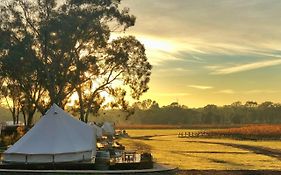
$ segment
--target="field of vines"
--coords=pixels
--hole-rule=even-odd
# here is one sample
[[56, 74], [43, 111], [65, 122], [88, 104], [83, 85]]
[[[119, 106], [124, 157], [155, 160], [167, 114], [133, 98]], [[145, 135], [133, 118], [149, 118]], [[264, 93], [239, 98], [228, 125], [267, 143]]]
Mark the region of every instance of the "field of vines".
[[262, 140], [266, 139], [273, 140], [281, 140], [281, 125], [249, 125], [247, 126], [239, 127], [223, 129], [215, 129], [207, 131], [207, 134], [210, 136], [220, 136], [237, 138], [244, 139], [249, 139]]

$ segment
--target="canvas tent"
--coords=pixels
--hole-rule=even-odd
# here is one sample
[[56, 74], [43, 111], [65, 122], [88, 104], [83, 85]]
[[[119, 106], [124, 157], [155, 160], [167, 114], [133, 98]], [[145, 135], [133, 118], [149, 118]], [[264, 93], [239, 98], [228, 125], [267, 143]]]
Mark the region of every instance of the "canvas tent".
[[72, 117], [56, 105], [54, 104], [46, 113], [35, 125], [32, 129], [28, 131], [25, 135], [12, 146], [7, 150], [3, 154], [3, 161], [10, 163], [56, 163], [67, 162], [86, 161], [90, 160], [95, 156], [96, 152], [96, 134], [94, 129], [90, 126]]
[[114, 136], [115, 132], [115, 130], [112, 125], [108, 122], [104, 122], [103, 126], [101, 127], [103, 131], [103, 135], [110, 136]]
[[96, 133], [96, 137], [98, 138], [102, 138], [102, 128], [93, 123], [90, 123], [90, 127], [91, 126], [95, 129]]

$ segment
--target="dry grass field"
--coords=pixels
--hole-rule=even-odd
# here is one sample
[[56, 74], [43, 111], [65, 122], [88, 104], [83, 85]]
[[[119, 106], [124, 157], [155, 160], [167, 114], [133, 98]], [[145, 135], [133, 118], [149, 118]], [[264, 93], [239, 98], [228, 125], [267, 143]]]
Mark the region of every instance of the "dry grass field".
[[[137, 129], [126, 130], [130, 136], [130, 138], [124, 138], [119, 141], [125, 145], [127, 149], [143, 151], [151, 151], [156, 162], [175, 166], [182, 170], [260, 170], [276, 170], [281, 171], [281, 141], [262, 141], [240, 140], [221, 138], [178, 138], [177, 136], [179, 132], [185, 132], [188, 130], [175, 129], [157, 129], [153, 130]], [[191, 129], [187, 131], [193, 132]]]

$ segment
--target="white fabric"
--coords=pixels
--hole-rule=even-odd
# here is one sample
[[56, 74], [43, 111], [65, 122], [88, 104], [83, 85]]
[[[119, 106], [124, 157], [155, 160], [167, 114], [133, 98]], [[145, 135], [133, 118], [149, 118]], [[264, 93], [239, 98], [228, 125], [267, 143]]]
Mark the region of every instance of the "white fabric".
[[112, 125], [108, 122], [104, 122], [103, 126], [101, 127], [103, 130], [104, 135], [108, 135], [113, 136], [115, 134], [115, 130]]
[[96, 133], [96, 137], [98, 138], [102, 138], [102, 128], [98, 126], [93, 123], [90, 123], [90, 127], [91, 125], [94, 129]]
[[[72, 117], [56, 105], [54, 104], [41, 119], [37, 122], [35, 126], [30, 130], [19, 140], [12, 146], [4, 152], [4, 161], [9, 162], [9, 161], [21, 162], [30, 163], [51, 162], [59, 162], [78, 161], [85, 160], [89, 159], [96, 154], [96, 134], [94, 129], [90, 126]], [[19, 157], [18, 161], [17, 161], [16, 157]], [[93, 155], [89, 156], [89, 153]]]

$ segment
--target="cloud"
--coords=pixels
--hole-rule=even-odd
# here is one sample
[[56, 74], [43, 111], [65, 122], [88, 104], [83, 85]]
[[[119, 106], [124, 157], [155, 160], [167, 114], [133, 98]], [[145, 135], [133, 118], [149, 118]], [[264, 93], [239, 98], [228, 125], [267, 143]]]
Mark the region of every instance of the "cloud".
[[[136, 25], [129, 30], [129, 33], [145, 36], [156, 36], [161, 38], [165, 41], [174, 41], [183, 45], [189, 45], [185, 49], [191, 52], [212, 53], [226, 53], [230, 54], [245, 53], [250, 53], [264, 50], [264, 51], [281, 49], [281, 37], [280, 33], [281, 27], [281, 21], [277, 20], [280, 16], [281, 0], [256, 0], [252, 1], [238, 0], [202, 0], [198, 1], [190, 0], [137, 0], [124, 0], [123, 5], [129, 7], [131, 11], [137, 18]], [[165, 44], [159, 43], [159, 45], [166, 47]]]
[[230, 89], [224, 89], [226, 90], [221, 90], [216, 93], [230, 94], [234, 94], [236, 92], [234, 90]]
[[220, 65], [208, 65], [203, 67], [206, 68], [206, 69], [214, 71], [222, 68], [222, 66]]
[[267, 53], [259, 52], [256, 54], [270, 57], [281, 58], [281, 55], [279, 54]]
[[249, 94], [262, 94], [266, 93], [267, 94], [278, 93], [281, 91], [273, 90], [266, 90], [258, 89], [255, 89], [251, 90], [245, 91], [242, 93]]
[[204, 90], [210, 89], [214, 88], [212, 86], [208, 86], [198, 85], [190, 85], [187, 87], [191, 87], [192, 88]]
[[182, 92], [178, 93], [155, 93], [156, 96], [169, 97], [175, 97], [184, 96], [188, 96], [191, 94], [183, 92], [181, 93]]
[[173, 70], [177, 72], [189, 72], [190, 70], [178, 67], [173, 69]]
[[[281, 64], [281, 37], [280, 33], [281, 29], [280, 11], [281, 7], [281, 0], [254, 0], [250, 1], [240, 0], [172, 0], [123, 0], [122, 3], [126, 6], [130, 8], [132, 14], [136, 16], [136, 23], [134, 27], [130, 28], [127, 32], [137, 37], [146, 47], [146, 52], [149, 60], [153, 66], [150, 90], [160, 97], [186, 96], [186, 89], [193, 90], [199, 93], [190, 93], [190, 97], [196, 96], [193, 98], [187, 98], [183, 97], [187, 102], [191, 99], [205, 103], [209, 100], [216, 101], [220, 103], [233, 100], [230, 96], [240, 99], [246, 98], [251, 99], [255, 97], [259, 99], [270, 97], [280, 100], [280, 95], [268, 93], [261, 97], [262, 89], [277, 87], [281, 84], [278, 80], [278, 76], [267, 76], [272, 70], [266, 69], [267, 73], [257, 77], [253, 74], [245, 76], [215, 76], [210, 74], [224, 75], [263, 68]], [[210, 87], [207, 82], [211, 82], [212, 87], [204, 91], [204, 87]], [[281, 72], [281, 70], [274, 70], [275, 75]], [[203, 92], [208, 92], [211, 96], [206, 96]], [[166, 89], [169, 93], [164, 93]], [[193, 80], [192, 84], [189, 80]], [[191, 84], [192, 87], [187, 86]]]
[[197, 48], [197, 46], [191, 43], [188, 43], [184, 41], [176, 40], [171, 39], [166, 37], [159, 37], [141, 34], [134, 34], [139, 41], [145, 46], [147, 55], [152, 65], [158, 65], [166, 61], [172, 61], [170, 60], [176, 61], [183, 60], [183, 56], [184, 58], [188, 53], [189, 57], [186, 61], [197, 62], [201, 62], [204, 60], [200, 58], [189, 53], [198, 53], [205, 54], [204, 52]]
[[210, 74], [221, 75], [230, 74], [235, 73], [247, 71], [267, 67], [279, 65], [281, 64], [281, 59], [273, 59], [275, 60], [258, 61], [260, 62], [251, 63], [240, 65], [230, 67], [222, 68], [217, 69]]
[[191, 73], [191, 70], [189, 69], [178, 67], [162, 67], [154, 66], [154, 68], [152, 70], [152, 76], [154, 80], [154, 78], [158, 79], [156, 78], [161, 78], [165, 77], [166, 79], [170, 79], [172, 77], [183, 76]]

